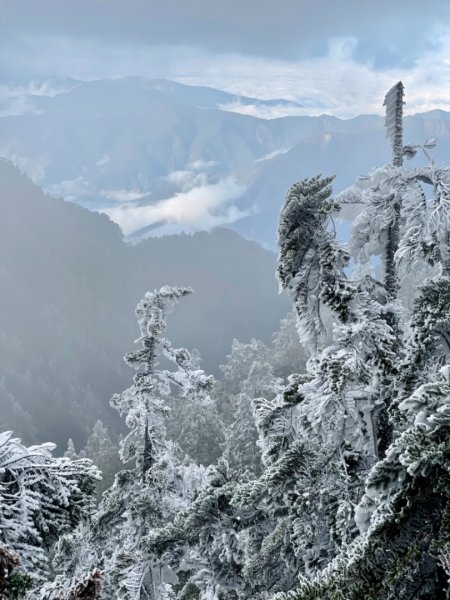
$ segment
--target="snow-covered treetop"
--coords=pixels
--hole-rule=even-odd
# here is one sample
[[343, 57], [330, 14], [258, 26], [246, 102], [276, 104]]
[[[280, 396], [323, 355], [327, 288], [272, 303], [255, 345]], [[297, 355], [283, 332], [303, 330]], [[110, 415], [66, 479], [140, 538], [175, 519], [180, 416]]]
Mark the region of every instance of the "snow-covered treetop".
[[[159, 291], [147, 292], [142, 300], [137, 304], [136, 313], [141, 334], [137, 341], [142, 347], [125, 355], [125, 362], [138, 371], [135, 375], [133, 385], [121, 393], [113, 396], [110, 404], [126, 417], [126, 425], [131, 431], [121, 443], [121, 457], [125, 462], [133, 459], [138, 461], [144, 477], [158, 455], [165, 452], [166, 445], [165, 438], [166, 434], [165, 419], [169, 410], [166, 401], [171, 393], [171, 389], [174, 385], [182, 398], [194, 396], [208, 404], [209, 394], [214, 378], [206, 376], [202, 370], [194, 367], [190, 353], [185, 348], [174, 348], [165, 336], [166, 326], [166, 315], [180, 299], [193, 292], [190, 287], [164, 286]], [[175, 369], [158, 369], [158, 359], [161, 355], [173, 365]]]
[[354, 290], [344, 274], [344, 269], [350, 258], [348, 252], [336, 242], [335, 237], [329, 229], [331, 211], [339, 210], [339, 206], [331, 197], [331, 184], [333, 177], [317, 176], [305, 179], [292, 185], [287, 194], [284, 205], [281, 211], [278, 232], [278, 244], [280, 249], [278, 261], [277, 274], [281, 287], [287, 291], [294, 305], [297, 314], [300, 338], [313, 354], [317, 351], [323, 328], [320, 306], [324, 305], [337, 314], [341, 320], [346, 321], [349, 315], [349, 306]]
[[135, 311], [139, 326], [141, 335], [136, 342], [142, 342], [143, 349], [128, 353], [125, 357], [126, 362], [131, 366], [137, 369], [143, 369], [147, 374], [151, 371], [155, 364], [156, 356], [156, 345], [164, 342], [163, 335], [167, 327], [166, 320], [166, 315], [181, 298], [193, 292], [192, 288], [173, 286], [163, 286], [159, 291], [147, 292], [144, 297], [138, 304]]
[[404, 87], [401, 81], [391, 88], [387, 93], [384, 100], [384, 106], [386, 106], [386, 116], [385, 120], [386, 134], [391, 140], [394, 155], [393, 162], [394, 166], [401, 166], [403, 161], [403, 107]]

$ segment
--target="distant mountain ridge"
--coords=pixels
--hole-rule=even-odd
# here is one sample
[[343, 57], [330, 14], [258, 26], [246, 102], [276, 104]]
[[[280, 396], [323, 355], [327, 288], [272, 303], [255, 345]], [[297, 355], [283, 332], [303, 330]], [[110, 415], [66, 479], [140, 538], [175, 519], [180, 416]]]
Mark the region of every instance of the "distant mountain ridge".
[[202, 355], [204, 369], [217, 373], [235, 337], [247, 342], [252, 336], [268, 342], [289, 307], [287, 298], [278, 295], [275, 277], [275, 256], [228, 230], [150, 239], [134, 246], [124, 244], [119, 228], [105, 216], [96, 214], [76, 205], [49, 197], [7, 161], [0, 160], [0, 335], [0, 424], [2, 430], [12, 429], [29, 443], [50, 438], [63, 447], [70, 436], [79, 444], [98, 417], [114, 427], [116, 417], [109, 405], [110, 397], [130, 384], [133, 374], [121, 358], [132, 348], [138, 332], [133, 309], [145, 292], [167, 284], [191, 285], [196, 293], [181, 303], [169, 320], [169, 337], [175, 344], [198, 348]]
[[[75, 82], [69, 91], [53, 96], [33, 96], [33, 113], [0, 118], [0, 155], [10, 159], [53, 195], [72, 200], [92, 210], [104, 210], [130, 235], [136, 237], [207, 229], [219, 225], [230, 227], [267, 247], [274, 248], [277, 217], [285, 192], [295, 180], [318, 173], [336, 174], [335, 189], [339, 191], [372, 168], [389, 160], [391, 151], [384, 135], [383, 116], [363, 115], [345, 121], [325, 114], [319, 117], [295, 116], [267, 120], [223, 109], [228, 106], [234, 110], [257, 103], [267, 109], [284, 101], [262, 101], [233, 95], [211, 88], [184, 85], [166, 80], [149, 80], [133, 77], [124, 79]], [[450, 113], [435, 110], [405, 118], [405, 143], [422, 143], [429, 137], [439, 138], [435, 155], [439, 162], [450, 162]], [[418, 154], [416, 162], [424, 159]]]

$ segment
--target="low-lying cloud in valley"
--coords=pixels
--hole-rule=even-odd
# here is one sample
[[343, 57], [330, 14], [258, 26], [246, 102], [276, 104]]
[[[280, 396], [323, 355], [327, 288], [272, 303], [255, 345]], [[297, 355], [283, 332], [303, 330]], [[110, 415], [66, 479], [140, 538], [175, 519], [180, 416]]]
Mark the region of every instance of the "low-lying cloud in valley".
[[116, 190], [102, 190], [100, 194], [102, 197], [108, 200], [111, 200], [122, 203], [123, 202], [131, 202], [139, 200], [150, 195], [151, 194], [147, 192], [143, 193], [138, 190], [133, 190], [120, 189]]
[[117, 207], [103, 210], [111, 219], [119, 225], [126, 236], [148, 227], [166, 224], [174, 224], [185, 230], [192, 231], [207, 229], [233, 222], [247, 215], [246, 213], [230, 202], [240, 197], [246, 188], [232, 177], [227, 177], [216, 183], [210, 184], [206, 183], [178, 193], [171, 197], [152, 204], [143, 206], [127, 204], [123, 204]]

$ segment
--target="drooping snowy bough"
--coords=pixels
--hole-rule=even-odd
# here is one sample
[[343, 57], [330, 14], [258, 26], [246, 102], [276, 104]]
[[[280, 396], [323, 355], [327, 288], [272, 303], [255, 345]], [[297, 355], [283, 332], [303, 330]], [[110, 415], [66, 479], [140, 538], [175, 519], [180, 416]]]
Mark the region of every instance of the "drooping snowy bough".
[[[80, 521], [89, 517], [94, 508], [95, 483], [99, 476], [98, 471], [87, 458], [74, 461], [65, 458], [56, 458], [51, 455], [55, 445], [50, 443], [27, 447], [10, 432], [0, 433], [0, 537], [7, 568], [17, 575], [26, 575], [28, 586], [35, 586], [47, 578], [49, 569], [49, 561], [48, 552], [63, 533], [72, 531]], [[7, 561], [8, 552], [17, 559]], [[7, 587], [9, 583], [7, 576], [3, 583]]]

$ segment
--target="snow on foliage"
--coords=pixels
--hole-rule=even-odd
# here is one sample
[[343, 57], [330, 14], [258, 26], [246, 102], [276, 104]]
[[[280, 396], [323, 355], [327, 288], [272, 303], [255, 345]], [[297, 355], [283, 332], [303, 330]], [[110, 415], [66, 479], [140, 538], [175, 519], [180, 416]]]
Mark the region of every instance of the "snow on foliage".
[[[387, 97], [387, 123], [394, 150], [393, 163], [377, 169], [348, 190], [333, 199], [330, 178], [312, 177], [291, 186], [280, 215], [278, 277], [282, 288], [287, 290], [296, 311], [299, 335], [311, 352], [305, 375], [292, 374], [286, 387], [252, 399], [264, 458], [264, 472], [246, 481], [222, 462], [209, 473], [209, 482], [195, 502], [172, 522], [146, 536], [143, 543], [148, 552], [172, 558], [175, 565], [190, 564], [184, 590], [194, 590], [200, 599], [270, 598], [277, 591], [280, 599], [430, 598], [438, 596], [446, 581], [450, 490], [444, 464], [448, 464], [447, 395], [446, 370], [439, 370], [448, 360], [450, 345], [449, 295], [447, 287], [448, 218], [446, 213], [448, 170], [434, 166], [411, 168], [403, 165], [403, 155], [412, 156], [416, 147], [402, 147], [402, 118], [403, 88], [400, 83]], [[441, 266], [443, 274], [426, 283], [417, 294], [412, 315], [400, 303], [398, 292], [404, 276], [403, 265], [412, 260]], [[348, 202], [362, 206], [347, 247], [337, 242], [332, 214]], [[257, 373], [262, 381], [271, 375], [268, 368]], [[373, 264], [377, 257], [382, 258], [378, 274]]]
[[[297, 588], [277, 596], [278, 600], [303, 600], [318, 598], [354, 600], [367, 597], [380, 599], [443, 598], [448, 594], [448, 555], [450, 491], [447, 466], [450, 457], [448, 400], [450, 393], [448, 378], [450, 318], [449, 313], [448, 256], [450, 233], [447, 207], [450, 169], [436, 166], [427, 151], [432, 145], [399, 147], [402, 135], [401, 117], [403, 88], [400, 84], [389, 93], [386, 101], [388, 134], [393, 140], [394, 162], [375, 170], [337, 198], [340, 203], [361, 203], [360, 215], [354, 224], [349, 250], [355, 263], [354, 274], [372, 273], [373, 257], [381, 257], [381, 277], [372, 283], [372, 299], [376, 297], [393, 343], [380, 352], [380, 358], [391, 356], [392, 369], [381, 369], [371, 386], [378, 398], [373, 406], [378, 408], [376, 433], [379, 453], [371, 469], [365, 472], [359, 484], [360, 493], [354, 508], [353, 520], [358, 532], [324, 568], [311, 577], [301, 579]], [[400, 306], [397, 293], [406, 269], [421, 263], [440, 267], [441, 273], [416, 290], [412, 313]], [[426, 167], [412, 168], [402, 165], [402, 155], [410, 157], [421, 147], [430, 161]], [[367, 372], [376, 373], [376, 365], [371, 365]]]
[[[140, 330], [139, 348], [125, 355], [125, 361], [136, 370], [132, 386], [112, 398], [111, 404], [123, 416], [130, 432], [120, 443], [120, 455], [128, 468], [118, 473], [111, 488], [105, 492], [96, 513], [90, 521], [79, 526], [75, 533], [62, 537], [58, 543], [55, 559], [55, 567], [58, 573], [55, 581], [46, 587], [39, 598], [50, 600], [57, 589], [75, 589], [97, 569], [102, 572], [101, 598], [111, 600], [157, 599], [172, 598], [171, 586], [179, 579], [167, 562], [142, 552], [141, 541], [153, 529], [171, 520], [194, 500], [206, 481], [204, 468], [188, 462], [183, 464], [183, 457], [177, 445], [167, 439], [165, 421], [169, 410], [167, 403], [175, 388], [179, 402], [194, 401], [206, 411], [210, 404], [209, 393], [214, 380], [195, 366], [188, 351], [183, 348], [174, 348], [165, 335], [167, 314], [180, 299], [192, 292], [190, 288], [164, 286], [158, 291], [147, 293], [137, 306], [136, 314]], [[164, 358], [173, 368], [160, 368], [158, 362]]]
[[[167, 311], [192, 290], [167, 286], [144, 296], [136, 310], [140, 330], [139, 347], [124, 358], [136, 371], [132, 385], [110, 401], [124, 418], [129, 431], [119, 450], [127, 468], [118, 473], [111, 488], [105, 492], [97, 512], [56, 542], [54, 566], [58, 576], [38, 591], [39, 600], [75, 600], [87, 588], [104, 600], [320, 600], [401, 600], [449, 597], [450, 529], [450, 168], [437, 166], [429, 154], [436, 141], [403, 146], [403, 86], [400, 82], [386, 94], [386, 125], [393, 149], [392, 162], [376, 169], [338, 196], [333, 198], [332, 177], [313, 176], [291, 185], [280, 214], [277, 279], [292, 301], [298, 333], [309, 354], [287, 374], [281, 346], [295, 348], [284, 328], [271, 349], [254, 340], [247, 344], [234, 343], [220, 383], [215, 385], [187, 350], [173, 347], [165, 335]], [[197, 434], [190, 419], [204, 410], [222, 417], [225, 429], [224, 455], [206, 469], [191, 462], [165, 434], [169, 405], [174, 412], [181, 403], [192, 449], [196, 447]], [[7, 435], [0, 439], [0, 449], [9, 443], [3, 472], [27, 473], [22, 461], [41, 474], [42, 463], [51, 462], [50, 448], [25, 449]], [[360, 206], [348, 245], [338, 241], [332, 216], [348, 203]], [[25, 533], [35, 534], [31, 522], [17, 528], [19, 539], [4, 538], [8, 546], [45, 562], [46, 557], [31, 553]], [[413, 265], [434, 267], [433, 276], [412, 288], [405, 271]], [[28, 511], [48, 511], [46, 503], [37, 508], [33, 475], [24, 499]], [[429, 161], [425, 167], [409, 167], [402, 163], [422, 149]], [[414, 298], [402, 303], [400, 291], [406, 282]], [[65, 488], [51, 487], [64, 506]], [[17, 521], [24, 508], [20, 505], [10, 513]], [[238, 455], [242, 448], [248, 453], [242, 460]], [[8, 487], [0, 491], [8, 499]]]
[[67, 458], [56, 458], [51, 455], [56, 445], [49, 443], [27, 447], [10, 432], [0, 433], [0, 538], [2, 543], [17, 555], [20, 562], [17, 567], [19, 571], [30, 576], [36, 581], [44, 579], [48, 573], [48, 550], [61, 534], [72, 530], [80, 520], [89, 516], [94, 507], [94, 499], [95, 481], [100, 477], [98, 472], [89, 459], [72, 461]]

